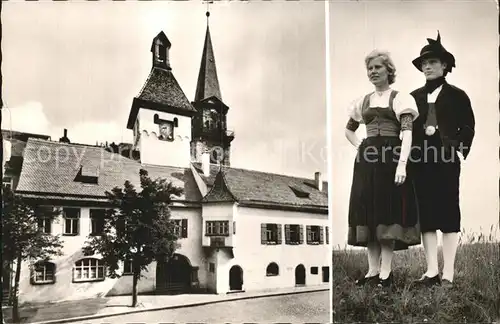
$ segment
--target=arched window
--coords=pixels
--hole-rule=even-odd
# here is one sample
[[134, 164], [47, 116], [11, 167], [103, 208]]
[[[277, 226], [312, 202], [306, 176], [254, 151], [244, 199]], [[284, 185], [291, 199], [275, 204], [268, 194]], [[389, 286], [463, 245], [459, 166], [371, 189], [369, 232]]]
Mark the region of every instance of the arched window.
[[31, 280], [31, 284], [53, 284], [55, 281], [55, 264], [51, 262], [41, 261], [36, 263], [35, 263], [32, 269]]
[[266, 271], [266, 276], [278, 276], [279, 274], [279, 267], [276, 262], [272, 262], [267, 266]]
[[105, 279], [105, 268], [104, 264], [100, 260], [93, 258], [85, 258], [75, 262], [75, 265], [73, 269], [73, 282], [99, 281]]

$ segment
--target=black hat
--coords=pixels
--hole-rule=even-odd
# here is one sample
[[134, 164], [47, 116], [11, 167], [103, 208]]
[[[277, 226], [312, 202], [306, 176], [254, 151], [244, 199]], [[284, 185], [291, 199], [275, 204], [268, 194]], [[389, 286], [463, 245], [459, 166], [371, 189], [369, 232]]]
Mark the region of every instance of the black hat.
[[427, 58], [432, 57], [438, 58], [447, 64], [446, 71], [451, 73], [452, 68], [455, 67], [455, 59], [453, 55], [449, 52], [442, 46], [439, 32], [438, 30], [438, 35], [436, 40], [431, 39], [427, 37], [428, 44], [423, 47], [420, 52], [420, 56], [412, 61], [413, 65], [420, 71], [422, 71], [422, 67], [421, 67], [423, 59]]

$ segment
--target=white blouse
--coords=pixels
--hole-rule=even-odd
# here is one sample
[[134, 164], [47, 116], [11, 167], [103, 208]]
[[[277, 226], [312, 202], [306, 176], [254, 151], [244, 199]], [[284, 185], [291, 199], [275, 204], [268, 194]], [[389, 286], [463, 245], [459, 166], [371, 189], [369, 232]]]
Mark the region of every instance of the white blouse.
[[[401, 114], [409, 113], [412, 114], [414, 120], [419, 116], [418, 109], [414, 98], [410, 94], [398, 92], [393, 101], [393, 109], [399, 122]], [[377, 107], [384, 108], [389, 108], [389, 101], [392, 88], [381, 92], [377, 92], [377, 91], [370, 95], [369, 108]], [[365, 96], [362, 96], [352, 102], [348, 109], [348, 116], [358, 122], [362, 123], [362, 106]]]

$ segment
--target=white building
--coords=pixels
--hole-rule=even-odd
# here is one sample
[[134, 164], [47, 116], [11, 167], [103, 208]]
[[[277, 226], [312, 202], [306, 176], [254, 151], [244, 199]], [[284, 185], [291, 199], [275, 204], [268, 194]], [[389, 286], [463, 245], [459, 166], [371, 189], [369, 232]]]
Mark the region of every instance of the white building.
[[227, 130], [226, 116], [229, 109], [221, 98], [210, 34], [207, 28], [195, 99], [189, 101], [172, 73], [169, 60], [170, 42], [163, 32], [154, 38], [152, 45], [153, 67], [140, 93], [133, 101], [127, 126], [134, 134], [134, 144], [108, 147], [72, 144], [66, 135], [57, 142], [41, 137], [30, 136], [23, 149], [22, 167], [20, 174], [5, 172], [17, 193], [44, 205], [60, 209], [60, 216], [52, 223], [40, 221], [45, 231], [55, 235], [60, 234], [64, 241], [64, 256], [39, 264], [32, 270], [24, 264], [20, 285], [20, 301], [43, 302], [132, 293], [132, 278], [129, 264], [123, 264], [123, 276], [117, 279], [108, 278], [98, 256], [84, 256], [81, 249], [88, 235], [98, 235], [100, 228], [98, 216], [108, 206], [104, 192], [129, 180], [139, 186], [139, 168], [145, 168], [153, 178], [161, 177], [184, 189], [184, 194], [172, 204], [172, 218], [178, 220], [181, 246], [169, 264], [152, 264], [138, 284], [139, 292], [185, 292], [201, 290], [221, 294], [225, 293], [302, 285], [319, 285], [329, 282], [328, 213], [327, 186], [319, 173], [308, 179], [230, 167], [230, 145], [235, 133]]

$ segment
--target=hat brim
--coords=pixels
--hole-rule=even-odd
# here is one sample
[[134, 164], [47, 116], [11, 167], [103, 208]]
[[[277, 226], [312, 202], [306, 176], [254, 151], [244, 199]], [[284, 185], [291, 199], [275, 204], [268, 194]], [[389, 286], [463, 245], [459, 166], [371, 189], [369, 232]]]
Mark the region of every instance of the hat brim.
[[447, 64], [449, 69], [450, 69], [455, 66], [454, 60], [455, 61], [454, 57], [451, 53], [447, 52], [441, 53], [437, 53], [433, 51], [429, 51], [423, 53], [412, 61], [413, 65], [420, 71], [422, 72], [422, 63], [424, 59], [433, 58], [437, 58], [441, 60]]

